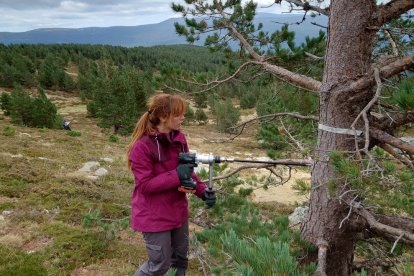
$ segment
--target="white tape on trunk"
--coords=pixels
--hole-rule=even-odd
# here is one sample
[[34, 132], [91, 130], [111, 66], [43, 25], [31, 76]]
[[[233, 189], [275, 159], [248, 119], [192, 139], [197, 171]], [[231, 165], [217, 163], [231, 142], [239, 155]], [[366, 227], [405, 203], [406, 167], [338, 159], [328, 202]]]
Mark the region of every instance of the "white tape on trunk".
[[361, 136], [363, 132], [359, 130], [355, 130], [349, 129], [339, 128], [327, 126], [322, 124], [318, 124], [318, 129], [329, 132], [338, 134], [349, 135], [355, 136], [355, 133], [357, 136]]

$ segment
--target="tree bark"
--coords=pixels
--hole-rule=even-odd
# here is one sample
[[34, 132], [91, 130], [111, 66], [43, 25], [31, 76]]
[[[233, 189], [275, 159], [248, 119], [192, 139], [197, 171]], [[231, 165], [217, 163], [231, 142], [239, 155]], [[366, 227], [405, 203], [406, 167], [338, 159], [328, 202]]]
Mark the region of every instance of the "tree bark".
[[[329, 127], [349, 129], [352, 123], [374, 94], [372, 89], [353, 91], [346, 90], [350, 83], [370, 73], [371, 69], [371, 53], [375, 31], [369, 28], [374, 22], [376, 9], [375, 0], [332, 0], [330, 8], [330, 15], [328, 31], [328, 39], [325, 60], [324, 74], [320, 96], [319, 123]], [[306, 239], [320, 247], [327, 245], [326, 264], [325, 274], [330, 275], [351, 275], [354, 249], [359, 226], [352, 216], [341, 224], [348, 214], [350, 206], [344, 202], [350, 202], [353, 197], [352, 193], [346, 193], [340, 202], [339, 196], [349, 189], [344, 181], [340, 179], [329, 162], [329, 154], [333, 151], [355, 151], [354, 136], [323, 130], [319, 130], [312, 177], [312, 188], [309, 213], [301, 230], [302, 234]], [[363, 130], [362, 120], [355, 128]], [[318, 275], [323, 275], [318, 266]]]

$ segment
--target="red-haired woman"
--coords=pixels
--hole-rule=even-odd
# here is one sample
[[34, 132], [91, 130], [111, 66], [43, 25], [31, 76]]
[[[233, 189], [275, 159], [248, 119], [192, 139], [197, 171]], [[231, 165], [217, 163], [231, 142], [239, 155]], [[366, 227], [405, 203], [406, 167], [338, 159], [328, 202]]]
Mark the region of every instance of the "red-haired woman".
[[176, 275], [185, 275], [188, 263], [187, 255], [188, 251], [188, 203], [186, 193], [179, 191], [178, 187], [182, 185], [189, 185], [187, 189], [195, 188], [194, 194], [205, 201], [211, 207], [215, 202], [215, 194], [205, 194], [206, 186], [193, 171], [193, 164], [179, 164], [179, 152], [188, 152], [189, 148], [184, 135], [180, 130], [186, 108], [185, 100], [178, 95], [158, 94], [150, 98], [147, 104], [149, 110], [141, 116], [134, 130], [128, 152], [129, 165], [135, 177], [135, 186], [132, 196], [131, 226], [134, 230], [142, 232], [146, 244], [148, 259], [134, 274], [139, 276], [150, 275], [164, 275], [171, 266], [177, 269]]

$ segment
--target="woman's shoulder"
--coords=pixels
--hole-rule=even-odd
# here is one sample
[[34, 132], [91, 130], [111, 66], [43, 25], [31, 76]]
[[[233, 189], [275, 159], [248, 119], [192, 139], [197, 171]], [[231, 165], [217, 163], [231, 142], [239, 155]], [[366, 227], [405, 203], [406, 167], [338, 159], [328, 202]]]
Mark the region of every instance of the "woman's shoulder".
[[145, 135], [140, 138], [136, 140], [133, 146], [133, 150], [143, 149], [144, 148], [148, 148], [148, 146], [150, 142], [151, 139], [150, 138], [148, 135]]
[[183, 134], [185, 133], [181, 131], [183, 130], [179, 130], [178, 132], [177, 130], [177, 133], [174, 139], [176, 141], [178, 141], [182, 143], [182, 144], [186, 144], [187, 143], [185, 134]]

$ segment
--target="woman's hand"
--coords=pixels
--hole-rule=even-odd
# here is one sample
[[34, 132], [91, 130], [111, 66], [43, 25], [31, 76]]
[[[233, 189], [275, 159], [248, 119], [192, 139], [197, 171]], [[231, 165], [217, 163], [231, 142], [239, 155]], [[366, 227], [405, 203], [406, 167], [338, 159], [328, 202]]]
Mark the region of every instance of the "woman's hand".
[[216, 199], [215, 190], [209, 189], [207, 189], [204, 193], [202, 197], [202, 198], [205, 202], [209, 209], [215, 205], [216, 201]]
[[195, 164], [179, 164], [176, 169], [178, 176], [181, 182], [182, 181], [187, 180], [191, 178], [191, 176], [194, 171]]

